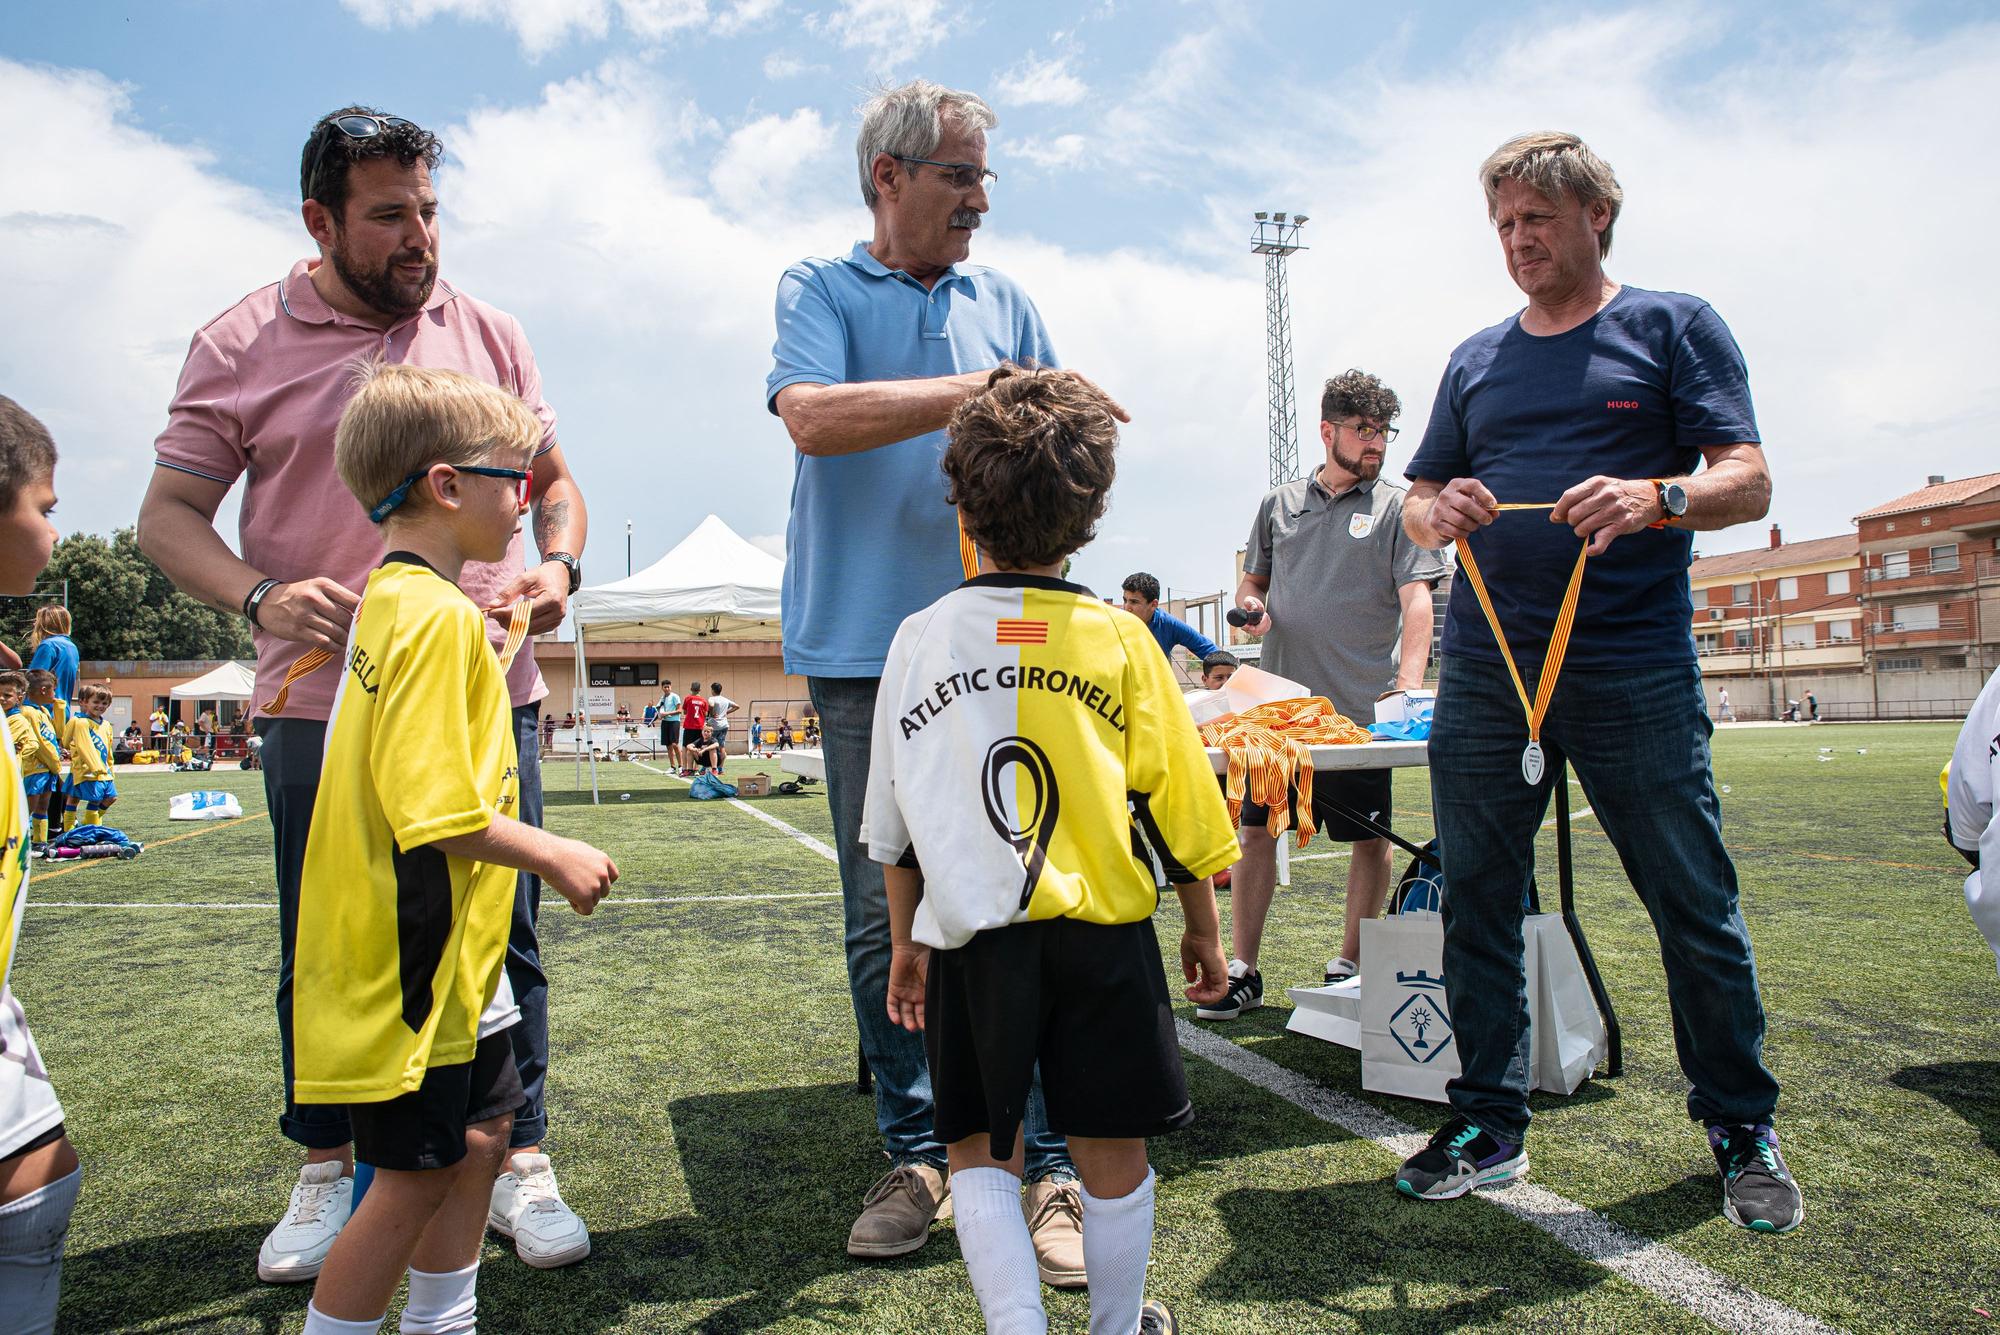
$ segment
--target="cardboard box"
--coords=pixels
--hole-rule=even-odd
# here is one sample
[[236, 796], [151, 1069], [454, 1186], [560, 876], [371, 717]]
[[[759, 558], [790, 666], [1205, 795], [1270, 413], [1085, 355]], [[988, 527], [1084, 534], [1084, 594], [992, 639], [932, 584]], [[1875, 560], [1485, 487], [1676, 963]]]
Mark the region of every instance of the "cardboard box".
[[762, 772], [737, 778], [734, 782], [739, 797], [759, 797], [771, 795], [772, 787], [772, 780], [770, 775]]

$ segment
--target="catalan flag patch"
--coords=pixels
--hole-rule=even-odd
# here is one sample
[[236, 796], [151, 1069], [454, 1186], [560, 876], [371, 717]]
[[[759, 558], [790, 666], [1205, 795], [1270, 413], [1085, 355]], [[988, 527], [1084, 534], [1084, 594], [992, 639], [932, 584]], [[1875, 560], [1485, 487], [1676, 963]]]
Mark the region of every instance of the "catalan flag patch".
[[1001, 619], [996, 622], [996, 643], [1004, 645], [1044, 645], [1048, 642], [1049, 623], [1045, 621], [1010, 619]]

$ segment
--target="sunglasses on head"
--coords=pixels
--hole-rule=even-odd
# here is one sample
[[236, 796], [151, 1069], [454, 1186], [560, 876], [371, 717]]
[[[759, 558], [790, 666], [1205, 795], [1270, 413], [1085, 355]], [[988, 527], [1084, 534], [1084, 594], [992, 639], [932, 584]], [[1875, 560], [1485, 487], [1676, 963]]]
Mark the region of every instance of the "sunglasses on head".
[[[532, 473], [524, 470], [468, 465], [445, 465], [460, 473], [514, 480], [518, 483], [516, 490], [517, 506], [526, 506], [532, 495]], [[378, 524], [406, 501], [412, 487], [429, 474], [431, 468], [439, 465], [433, 464], [410, 474], [378, 504], [369, 511], [371, 521]]]
[[[324, 123], [351, 141], [364, 141], [397, 130], [420, 131], [420, 127], [405, 118], [357, 113], [351, 113], [334, 117]], [[307, 198], [317, 198], [328, 147], [333, 140], [331, 135], [322, 135], [316, 152], [310, 179], [312, 188], [307, 191]]]

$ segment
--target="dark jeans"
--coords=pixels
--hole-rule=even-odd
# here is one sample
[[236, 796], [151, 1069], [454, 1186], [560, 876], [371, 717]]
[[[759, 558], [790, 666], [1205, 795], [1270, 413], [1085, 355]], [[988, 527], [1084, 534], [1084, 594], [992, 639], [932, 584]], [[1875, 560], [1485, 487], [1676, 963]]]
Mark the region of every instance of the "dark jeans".
[[[872, 730], [879, 678], [810, 678], [808, 690], [819, 719], [844, 903], [846, 953], [851, 995], [864, 1055], [875, 1077], [878, 1127], [888, 1156], [894, 1161], [923, 1159], [942, 1168], [946, 1151], [933, 1134], [933, 1092], [922, 1034], [906, 1031], [887, 1017], [886, 996], [891, 954], [888, 906], [881, 867], [869, 859], [859, 836], [867, 788]], [[1071, 1168], [1065, 1139], [1050, 1132], [1038, 1075], [1027, 1104], [1025, 1124], [1025, 1178], [1031, 1181]]]
[[[326, 723], [313, 720], [277, 719], [264, 724], [263, 769], [275, 847], [281, 935], [277, 1001], [285, 1105], [279, 1126], [286, 1136], [308, 1149], [330, 1149], [349, 1143], [352, 1134], [344, 1105], [298, 1104], [293, 1099], [292, 991], [301, 874], [324, 750]], [[522, 1018], [509, 1032], [524, 1093], [511, 1138], [513, 1147], [539, 1144], [546, 1130], [547, 1118], [543, 1098], [548, 1059], [546, 978], [541, 968], [535, 927], [540, 878], [524, 873], [519, 874], [506, 966]], [[543, 808], [535, 709], [526, 705], [512, 711], [519, 749], [520, 820], [540, 826]]]
[[1712, 778], [1708, 719], [1695, 666], [1563, 672], [1541, 734], [1549, 770], [1532, 789], [1521, 778], [1521, 754], [1528, 737], [1521, 707], [1504, 665], [1453, 656], [1442, 662], [1429, 756], [1434, 812], [1447, 888], [1443, 909], [1445, 982], [1463, 1070], [1447, 1087], [1453, 1109], [1504, 1141], [1520, 1142], [1529, 1124], [1530, 1031], [1523, 962], [1523, 908], [1534, 865], [1534, 842], [1549, 805], [1558, 764], [1567, 760], [1653, 923], [1660, 943], [1679, 1061], [1689, 1082], [1688, 1113], [1700, 1122], [1757, 1123], [1770, 1121], [1780, 1089], [1761, 1059], [1765, 1025], [1751, 944], [1739, 909], [1736, 871], [1722, 843], [1720, 810]]

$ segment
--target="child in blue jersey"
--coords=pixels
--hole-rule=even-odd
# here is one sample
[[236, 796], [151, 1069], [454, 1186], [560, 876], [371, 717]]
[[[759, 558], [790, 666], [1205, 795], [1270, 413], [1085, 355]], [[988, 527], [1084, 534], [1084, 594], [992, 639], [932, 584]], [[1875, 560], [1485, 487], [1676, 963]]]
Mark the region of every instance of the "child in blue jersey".
[[[64, 1244], [82, 1178], [78, 1158], [66, 1136], [62, 1110], [29, 1029], [20, 1000], [11, 992], [13, 957], [19, 944], [29, 869], [27, 814], [14, 746], [0, 756], [0, 1326], [13, 1335], [44, 1335], [54, 1329]], [[0, 595], [28, 595], [48, 559], [56, 537], [47, 517], [54, 506], [55, 444], [44, 426], [10, 399], [0, 395]], [[25, 714], [20, 698], [25, 680], [0, 683], [0, 702]]]
[[1151, 923], [1162, 879], [1175, 885], [1186, 922], [1179, 953], [1189, 999], [1209, 1005], [1228, 990], [1211, 877], [1237, 857], [1226, 807], [1171, 669], [1143, 625], [1060, 578], [1066, 557], [1090, 540], [1114, 473], [1115, 406], [1079, 376], [1003, 368], [954, 414], [943, 467], [982, 573], [903, 623], [891, 647], [879, 690], [862, 842], [883, 867], [893, 941], [887, 1012], [908, 1030], [924, 1029], [934, 1094], [934, 1134], [948, 1146], [957, 1235], [991, 1335], [1042, 1335], [1047, 1329], [1035, 1248], [1020, 1202], [1025, 1104], [1038, 1067], [1051, 1130], [1064, 1134], [1081, 1179], [1082, 1253], [1090, 1292], [1091, 1335], [1165, 1335], [1178, 1329], [1170, 1311], [1144, 1296], [1156, 1188], [1145, 1141], [1193, 1121], [1160, 954]]

